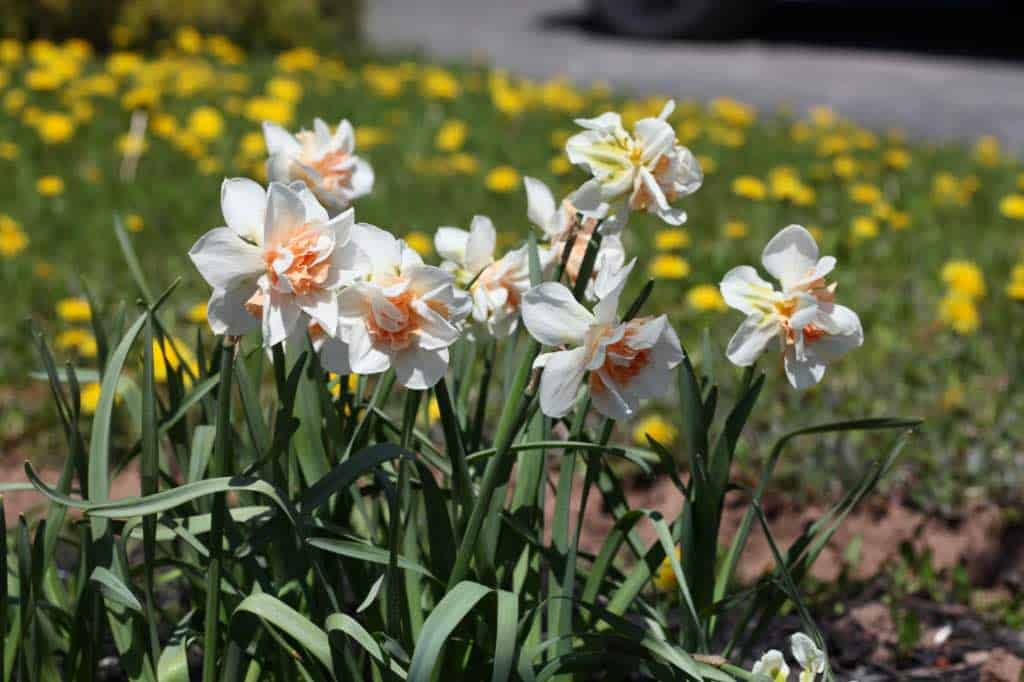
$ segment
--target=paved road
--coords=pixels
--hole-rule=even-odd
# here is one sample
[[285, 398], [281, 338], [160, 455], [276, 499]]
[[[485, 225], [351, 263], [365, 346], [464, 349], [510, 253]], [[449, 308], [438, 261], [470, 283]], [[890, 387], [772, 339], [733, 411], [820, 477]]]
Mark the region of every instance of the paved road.
[[1019, 151], [1024, 147], [1024, 62], [982, 60], [834, 47], [827, 45], [795, 46], [755, 40], [718, 44], [638, 41], [591, 32], [565, 21], [551, 19], [579, 13], [582, 0], [370, 0], [366, 28], [370, 42], [383, 49], [420, 48], [430, 55], [448, 59], [481, 58], [517, 73], [538, 78], [563, 74], [583, 84], [600, 78], [637, 94], [663, 93], [685, 98], [736, 97], [768, 111], [783, 103], [800, 110], [816, 105], [827, 104], [862, 124], [878, 127], [900, 126], [918, 137], [972, 139], [982, 134], [995, 134]]

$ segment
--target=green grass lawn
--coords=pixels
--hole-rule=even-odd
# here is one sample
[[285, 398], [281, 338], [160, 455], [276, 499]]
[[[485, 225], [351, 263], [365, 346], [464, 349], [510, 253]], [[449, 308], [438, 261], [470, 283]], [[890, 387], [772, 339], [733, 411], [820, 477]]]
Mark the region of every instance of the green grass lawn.
[[[223, 176], [264, 177], [259, 121], [269, 116], [292, 128], [347, 118], [357, 127], [358, 152], [375, 167], [375, 192], [356, 204], [357, 219], [404, 233], [431, 261], [430, 238], [440, 224], [467, 227], [474, 213], [490, 215], [507, 247], [522, 241], [530, 228], [520, 175], [538, 176], [561, 196], [585, 179], [564, 161], [564, 140], [574, 129], [573, 118], [619, 109], [628, 123], [659, 111], [665, 97], [629, 102], [600, 85], [579, 90], [562, 81], [528, 82], [482, 68], [437, 66], [415, 61], [331, 59], [300, 51], [278, 57], [241, 55], [210, 39], [198, 55], [92, 57], [79, 46], [0, 44], [0, 278], [5, 294], [0, 302], [0, 439], [30, 453], [49, 450], [52, 418], [27, 377], [36, 360], [17, 321], [33, 316], [53, 338], [88, 325], [60, 318], [56, 302], [90, 290], [105, 309], [138, 298], [113, 234], [114, 215], [125, 221], [150, 281], [161, 288], [181, 276], [183, 283], [169, 307], [177, 313], [178, 335], [192, 339], [189, 311], [209, 293], [185, 253], [198, 236], [220, 223], [219, 194]], [[1023, 311], [1011, 294], [1024, 295], [1024, 278], [1011, 287], [1013, 266], [1024, 262], [1024, 176], [1019, 165], [991, 140], [981, 139], [975, 148], [904, 140], [898, 131], [866, 131], [835, 112], [758, 112], [736, 101], [691, 102], [681, 93], [663, 93], [681, 100], [671, 122], [705, 167], [705, 186], [684, 204], [690, 216], [683, 233], [666, 234], [655, 218], [636, 217], [626, 236], [626, 248], [658, 279], [650, 309], [669, 312], [686, 347], [701, 357], [705, 327], [709, 344], [723, 347], [742, 316], [723, 308], [707, 288], [736, 264], [760, 265], [760, 249], [785, 224], [802, 223], [817, 233], [823, 252], [839, 257], [839, 297], [864, 320], [865, 345], [829, 369], [829, 380], [802, 395], [789, 391], [780, 369], [770, 369], [768, 391], [777, 408], [761, 412], [760, 437], [743, 444], [749, 457], [763, 456], [770, 436], [818, 421], [874, 415], [917, 415], [928, 421], [896, 480], [927, 504], [951, 505], [977, 495], [1016, 496], [1024, 477], [1018, 359]], [[787, 463], [798, 491], [858, 472], [874, 441], [858, 436], [823, 441], [809, 458]], [[141, 157], [133, 174], [123, 158], [140, 147], [128, 134], [134, 110], [149, 113]], [[88, 340], [57, 351], [61, 360], [89, 354]], [[672, 417], [671, 405], [652, 405], [650, 411]], [[949, 260], [971, 261], [946, 270]]]

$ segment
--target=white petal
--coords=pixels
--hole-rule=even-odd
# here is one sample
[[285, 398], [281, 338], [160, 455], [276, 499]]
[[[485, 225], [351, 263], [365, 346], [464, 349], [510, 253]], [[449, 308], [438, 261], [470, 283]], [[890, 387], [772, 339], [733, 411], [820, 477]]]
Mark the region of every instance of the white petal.
[[331, 141], [331, 132], [329, 127], [321, 118], [317, 117], [314, 120], [314, 127], [315, 141], [319, 147], [326, 147]]
[[594, 382], [592, 377], [591, 384], [591, 399], [596, 410], [603, 415], [611, 419], [620, 420], [628, 419], [635, 414], [639, 404], [637, 397], [630, 392], [625, 390], [604, 373], [599, 372], [599, 383]]
[[658, 118], [645, 118], [637, 122], [635, 126], [636, 139], [642, 150], [641, 163], [646, 166], [651, 164], [668, 151], [672, 149], [675, 138], [675, 131], [665, 120]]
[[779, 329], [776, 323], [770, 319], [755, 314], [747, 317], [730, 340], [726, 352], [728, 359], [734, 364], [741, 366], [749, 366], [753, 364], [771, 342], [778, 338]]
[[306, 207], [301, 197], [287, 185], [277, 182], [271, 182], [268, 190], [267, 207], [264, 231], [264, 244], [270, 244], [282, 238], [291, 231], [305, 224]]
[[268, 179], [272, 182], [287, 182], [291, 179], [292, 157], [283, 153], [272, 154], [268, 157], [266, 166]]
[[448, 365], [449, 357], [447, 349], [433, 350], [427, 350], [422, 348], [410, 347], [401, 352], [397, 353], [392, 357], [397, 381], [407, 388], [415, 390], [423, 390], [433, 387], [444, 375]]
[[804, 670], [818, 674], [824, 673], [825, 661], [824, 654], [815, 644], [811, 638], [803, 633], [796, 633], [791, 638], [791, 645], [793, 655]]
[[219, 335], [242, 336], [259, 327], [260, 323], [258, 318], [252, 316], [244, 306], [256, 290], [256, 285], [228, 290], [220, 289], [214, 289], [209, 300], [207, 308], [207, 319], [214, 334]]
[[266, 120], [263, 124], [264, 137], [269, 155], [283, 154], [286, 155], [292, 155], [300, 151], [301, 146], [293, 135], [279, 126]]
[[606, 112], [597, 117], [589, 119], [580, 118], [573, 121], [578, 125], [586, 129], [604, 132], [614, 132], [623, 130], [620, 114], [612, 112]]
[[355, 158], [353, 168], [351, 179], [351, 198], [354, 199], [367, 195], [371, 192], [375, 181], [375, 174], [371, 165], [362, 158]]
[[291, 188], [298, 196], [302, 202], [304, 207], [304, 222], [314, 224], [322, 224], [328, 222], [329, 216], [327, 211], [317, 198], [313, 191], [302, 183], [294, 183]]
[[369, 259], [370, 263], [370, 272], [374, 274], [393, 274], [401, 267], [402, 259], [402, 247], [398, 240], [390, 233], [375, 226], [364, 223], [357, 223], [352, 227], [351, 238]]
[[295, 330], [302, 316], [302, 312], [290, 295], [283, 294], [272, 288], [266, 292], [266, 303], [263, 309], [262, 321], [264, 344], [268, 348], [286, 340]]
[[796, 283], [802, 280], [816, 268], [818, 260], [818, 247], [811, 234], [800, 225], [790, 225], [779, 232], [768, 242], [763, 252], [762, 261], [766, 270], [780, 282], [784, 291], [788, 290]]
[[577, 345], [582, 343], [588, 329], [594, 321], [592, 314], [575, 299], [572, 294], [564, 285], [553, 282], [545, 282], [528, 290], [523, 297], [521, 309], [524, 323], [531, 335], [541, 343], [548, 346]]
[[347, 154], [351, 154], [355, 149], [355, 136], [352, 124], [346, 119], [342, 119], [339, 123], [332, 138], [331, 143], [339, 150]]
[[415, 301], [412, 306], [419, 318], [419, 330], [420, 347], [427, 350], [438, 350], [452, 345], [459, 338], [459, 331], [439, 314], [431, 309], [421, 301]]
[[555, 199], [549, 188], [540, 180], [527, 176], [523, 178], [527, 196], [527, 211], [528, 219], [535, 225], [543, 230], [547, 231], [550, 222], [556, 211]]
[[496, 231], [491, 220], [486, 216], [476, 215], [472, 221], [466, 246], [466, 268], [474, 275], [492, 262], [497, 239]]
[[804, 390], [821, 381], [827, 368], [825, 362], [820, 359], [805, 355], [802, 359], [798, 354], [794, 346], [787, 346], [785, 357], [785, 372], [790, 383], [796, 390]]
[[546, 354], [543, 364], [543, 371], [540, 382], [540, 404], [542, 412], [549, 417], [562, 417], [571, 410], [583, 378], [585, 370], [586, 349], [582, 347], [567, 351], [562, 351]]
[[747, 314], [763, 313], [765, 309], [773, 307], [776, 302], [783, 299], [770, 283], [761, 278], [755, 269], [750, 266], [737, 266], [726, 273], [720, 284], [720, 290], [726, 304], [735, 309]]
[[227, 225], [241, 237], [255, 244], [260, 244], [262, 240], [266, 208], [266, 192], [260, 184], [247, 178], [227, 178], [222, 182], [221, 195], [221, 209]]
[[333, 291], [320, 289], [310, 293], [295, 297], [296, 304], [320, 326], [328, 336], [336, 336], [339, 318], [339, 308], [337, 296]]
[[624, 267], [617, 269], [605, 267], [600, 270], [594, 284], [594, 292], [599, 300], [594, 309], [594, 316], [599, 324], [612, 324], [617, 318], [617, 314], [620, 297], [625, 286], [629, 275], [636, 263], [635, 257]]
[[346, 328], [349, 347], [349, 363], [353, 372], [366, 375], [384, 372], [391, 366], [391, 361], [388, 355], [374, 347], [364, 324], [355, 324]]
[[453, 262], [461, 267], [465, 267], [466, 247], [469, 237], [469, 233], [459, 228], [446, 226], [437, 228], [434, 239], [435, 250], [443, 259]]
[[262, 259], [262, 249], [243, 240], [231, 228], [221, 227], [208, 232], [199, 239], [189, 251], [189, 256], [202, 276], [212, 287], [220, 289], [234, 289], [246, 283], [253, 282], [263, 272], [265, 267]]

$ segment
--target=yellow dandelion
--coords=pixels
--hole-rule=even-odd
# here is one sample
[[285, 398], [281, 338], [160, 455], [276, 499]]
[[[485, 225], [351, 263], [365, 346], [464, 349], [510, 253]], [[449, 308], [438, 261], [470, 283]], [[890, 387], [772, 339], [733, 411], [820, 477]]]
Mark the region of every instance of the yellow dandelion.
[[200, 139], [206, 141], [210, 141], [219, 137], [223, 131], [224, 127], [224, 119], [218, 110], [209, 106], [202, 106], [195, 109], [190, 115], [188, 121], [188, 129]]
[[186, 320], [191, 323], [196, 324], [204, 324], [207, 320], [207, 302], [200, 302], [191, 306], [186, 313]]
[[701, 169], [706, 176], [714, 173], [718, 167], [717, 161], [711, 156], [702, 154], [697, 156], [697, 160]]
[[426, 234], [420, 231], [413, 231], [405, 235], [404, 239], [407, 245], [422, 256], [427, 256], [432, 252], [433, 248], [432, 239]]
[[423, 72], [420, 83], [421, 91], [426, 97], [449, 100], [454, 99], [460, 94], [461, 88], [457, 78], [449, 72], [438, 67], [428, 67]]
[[910, 214], [904, 211], [894, 210], [889, 213], [888, 221], [891, 228], [895, 230], [904, 230], [910, 227], [911, 223], [911, 219]]
[[691, 269], [690, 264], [683, 258], [675, 255], [667, 254], [662, 254], [654, 258], [649, 265], [649, 272], [653, 277], [661, 279], [683, 279], [690, 275]]
[[144, 228], [144, 220], [140, 215], [132, 213], [134, 214], [129, 214], [125, 217], [124, 224], [126, 229], [132, 232], [141, 232]]
[[[169, 370], [173, 371], [184, 365], [191, 371], [192, 375], [198, 375], [198, 365], [193, 355], [184, 342], [176, 338], [166, 338], [162, 344], [160, 340], [154, 339], [153, 344], [154, 377], [156, 381], [162, 383], [167, 381]], [[185, 371], [186, 383], [188, 383], [189, 374]]]
[[440, 128], [435, 138], [435, 145], [440, 151], [449, 152], [454, 152], [460, 150], [463, 146], [468, 133], [468, 126], [464, 121], [452, 119], [444, 122]]
[[73, 137], [75, 130], [75, 125], [73, 119], [69, 116], [65, 114], [57, 112], [43, 114], [35, 126], [43, 142], [47, 144], [59, 144], [68, 141]]
[[748, 227], [745, 222], [738, 220], [730, 220], [725, 223], [723, 227], [723, 234], [729, 239], [741, 239], [747, 236], [748, 232]]
[[493, 168], [487, 175], [484, 182], [487, 189], [496, 193], [508, 193], [517, 189], [520, 183], [520, 175], [513, 167], [506, 165]]
[[738, 196], [754, 200], [762, 200], [766, 198], [767, 194], [767, 189], [763, 181], [753, 176], [739, 176], [732, 181], [732, 192]]
[[1024, 220], [1024, 195], [1018, 194], [1012, 194], [1005, 197], [1000, 201], [999, 208], [1000, 213], [1005, 217], [1015, 220]]
[[16, 143], [5, 141], [0, 143], [0, 158], [11, 161], [17, 159], [20, 154], [20, 150]]
[[950, 292], [941, 301], [939, 305], [939, 320], [959, 335], [970, 335], [976, 332], [981, 323], [980, 314], [976, 305], [972, 299], [954, 292]]
[[549, 163], [549, 170], [555, 175], [560, 176], [568, 174], [573, 167], [566, 157], [559, 155], [552, 158]]
[[673, 424], [659, 415], [650, 415], [640, 420], [635, 427], [632, 434], [634, 442], [644, 446], [648, 445], [648, 435], [660, 444], [666, 446], [671, 446], [678, 436], [678, 430]]
[[186, 26], [177, 30], [175, 34], [175, 44], [179, 50], [188, 54], [195, 54], [201, 51], [203, 39], [198, 30], [190, 26]]
[[91, 333], [81, 329], [74, 328], [65, 330], [58, 334], [55, 340], [55, 347], [60, 350], [65, 351], [73, 350], [83, 357], [88, 358], [94, 358], [97, 354], [97, 343], [95, 337]]
[[999, 140], [992, 135], [987, 135], [978, 139], [974, 147], [973, 154], [976, 161], [982, 165], [991, 167], [996, 165], [1000, 162], [1001, 154]]
[[[659, 566], [655, 574], [652, 579], [652, 583], [657, 591], [664, 593], [674, 593], [678, 588], [678, 582], [669, 557], [666, 556]], [[677, 546], [674, 551], [676, 560], [681, 560], [682, 554], [681, 546]]]
[[715, 117], [731, 126], [742, 127], [749, 127], [756, 119], [757, 115], [757, 111], [754, 107], [730, 98], [719, 98], [712, 100], [710, 107], [711, 114]]
[[80, 407], [82, 415], [90, 415], [94, 414], [98, 406], [101, 392], [101, 385], [97, 382], [91, 382], [81, 386], [80, 397]]
[[667, 251], [686, 248], [690, 246], [691, 242], [691, 238], [689, 232], [683, 228], [670, 228], [659, 230], [655, 236], [655, 248], [660, 251]]
[[941, 279], [953, 292], [973, 300], [981, 298], [986, 294], [986, 287], [983, 272], [977, 264], [968, 260], [958, 259], [946, 262], [941, 271]]
[[38, 179], [36, 183], [36, 190], [41, 196], [48, 197], [54, 197], [64, 193], [65, 185], [63, 179], [58, 176], [48, 175]]
[[291, 124], [294, 118], [294, 109], [292, 103], [284, 100], [268, 97], [254, 97], [246, 103], [244, 111], [246, 117], [253, 121], [260, 123], [265, 120], [284, 126]]
[[12, 218], [4, 214], [0, 214], [0, 255], [7, 259], [16, 256], [27, 248], [29, 241], [27, 234], [22, 230], [20, 224]]
[[864, 183], [858, 183], [850, 187], [849, 191], [849, 195], [852, 201], [856, 203], [867, 205], [875, 204], [881, 201], [883, 196], [880, 188], [875, 185]]
[[303, 86], [298, 82], [289, 78], [279, 78], [271, 78], [266, 84], [265, 88], [266, 92], [271, 98], [295, 104], [299, 102], [303, 96]]
[[859, 168], [858, 162], [854, 158], [847, 155], [839, 155], [833, 159], [832, 165], [832, 169], [836, 176], [845, 179], [851, 178], [858, 172]]
[[686, 299], [690, 307], [698, 311], [705, 312], [716, 312], [725, 310], [727, 307], [718, 287], [710, 284], [703, 284], [691, 288], [687, 293]]
[[883, 157], [885, 164], [891, 168], [898, 170], [906, 169], [911, 164], [911, 157], [909, 152], [903, 148], [891, 148], [886, 151]]
[[855, 242], [867, 241], [877, 237], [879, 233], [879, 227], [878, 223], [874, 218], [867, 216], [858, 216], [853, 219], [851, 226], [852, 237]]

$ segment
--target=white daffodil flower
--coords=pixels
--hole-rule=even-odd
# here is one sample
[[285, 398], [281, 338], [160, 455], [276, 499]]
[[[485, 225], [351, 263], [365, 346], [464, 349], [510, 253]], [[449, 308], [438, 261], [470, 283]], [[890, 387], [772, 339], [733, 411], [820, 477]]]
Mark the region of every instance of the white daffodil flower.
[[360, 280], [345, 288], [338, 297], [340, 312], [340, 337], [349, 346], [349, 371], [367, 375], [378, 373], [394, 368], [398, 381], [407, 388], [423, 390], [432, 387], [445, 373], [449, 360], [448, 347], [458, 339], [460, 332], [458, 325], [469, 315], [471, 304], [468, 294], [455, 288], [453, 275], [439, 268], [426, 265], [414, 250], [388, 232], [368, 224], [358, 224], [353, 227], [353, 239], [365, 256]]
[[371, 166], [355, 154], [355, 137], [352, 125], [346, 120], [341, 121], [333, 134], [323, 120], [315, 118], [313, 131], [303, 130], [293, 135], [279, 126], [269, 122], [263, 122], [264, 136], [268, 151], [267, 172], [270, 180], [284, 182], [300, 181], [306, 184], [323, 204], [334, 213], [349, 207], [355, 199], [370, 193], [374, 183], [374, 174]]
[[783, 653], [777, 650], [773, 649], [764, 653], [762, 656], [754, 665], [751, 672], [755, 675], [763, 675], [769, 678], [774, 682], [785, 682], [789, 679], [790, 669], [786, 662]]
[[619, 113], [607, 112], [593, 119], [577, 119], [576, 123], [586, 129], [567, 140], [566, 148], [569, 160], [590, 173], [598, 184], [602, 199], [612, 204], [620, 228], [626, 224], [630, 210], [652, 213], [668, 224], [679, 225], [686, 221], [686, 213], [670, 204], [676, 200], [696, 192], [702, 184], [703, 175], [698, 162], [690, 150], [677, 144], [675, 132], [667, 120], [674, 109], [674, 102], [669, 100], [658, 117], [642, 119], [635, 124], [633, 136], [624, 129]]
[[608, 216], [608, 205], [601, 201], [599, 186], [594, 182], [587, 183], [557, 205], [549, 188], [541, 180], [525, 177], [524, 182], [527, 191], [528, 219], [544, 232], [551, 246], [541, 254], [545, 267], [556, 266], [563, 260], [566, 248], [572, 243], [572, 248], [567, 257], [565, 271], [571, 283], [575, 284], [591, 238], [596, 230], [600, 230], [603, 238], [586, 291], [587, 300], [595, 300], [594, 283], [603, 271], [615, 272], [625, 265], [625, 252], [621, 239], [615, 230], [606, 230], [606, 225], [618, 225], [616, 216]]
[[472, 283], [469, 290], [472, 300], [472, 317], [477, 323], [485, 324], [490, 334], [497, 338], [508, 336], [515, 330], [518, 321], [521, 298], [530, 285], [528, 251], [525, 245], [507, 253], [497, 261], [492, 259], [498, 235], [489, 217], [474, 216], [469, 232], [453, 227], [440, 227], [435, 234], [435, 249], [445, 259], [440, 268], [452, 273], [457, 284], [464, 287]]
[[863, 332], [860, 320], [855, 312], [834, 302], [835, 284], [826, 285], [825, 277], [835, 268], [836, 260], [832, 257], [819, 258], [818, 247], [810, 233], [801, 226], [791, 225], [778, 232], [765, 247], [762, 258], [765, 269], [781, 283], [781, 292], [763, 280], [752, 266], [740, 266], [728, 271], [719, 286], [726, 304], [748, 315], [728, 344], [726, 353], [731, 362], [740, 366], [751, 366], [768, 347], [775, 345], [783, 352], [786, 375], [794, 388], [801, 390], [821, 381], [827, 364], [863, 344]]
[[227, 226], [214, 229], [202, 236], [188, 252], [200, 273], [214, 289], [206, 312], [214, 333], [240, 336], [262, 324], [264, 346], [270, 347], [306, 328], [310, 320], [316, 323], [327, 336], [335, 336], [338, 328], [337, 290], [354, 279], [360, 258], [357, 247], [348, 239], [355, 219], [351, 209], [332, 219], [308, 189], [299, 185], [292, 187], [279, 183], [271, 183], [267, 192], [255, 181], [239, 178], [225, 180], [222, 186], [221, 207]]
[[619, 321], [617, 315], [618, 301], [635, 260], [614, 274], [606, 270], [595, 284], [598, 301], [592, 312], [576, 301], [564, 285], [554, 282], [545, 282], [527, 291], [523, 298], [522, 315], [524, 323], [530, 334], [543, 345], [561, 349], [539, 355], [534, 366], [543, 368], [540, 380], [540, 406], [545, 415], [560, 418], [570, 411], [585, 375], [589, 371], [589, 386], [594, 407], [602, 414], [612, 419], [623, 419], [636, 414], [641, 400], [664, 394], [671, 382], [671, 370], [681, 362], [683, 355], [679, 341], [666, 316], [637, 318], [625, 323]]
[[811, 638], [803, 633], [797, 633], [792, 636], [790, 641], [793, 655], [802, 668], [799, 678], [799, 682], [813, 682], [819, 674], [825, 673], [825, 654], [815, 644]]

